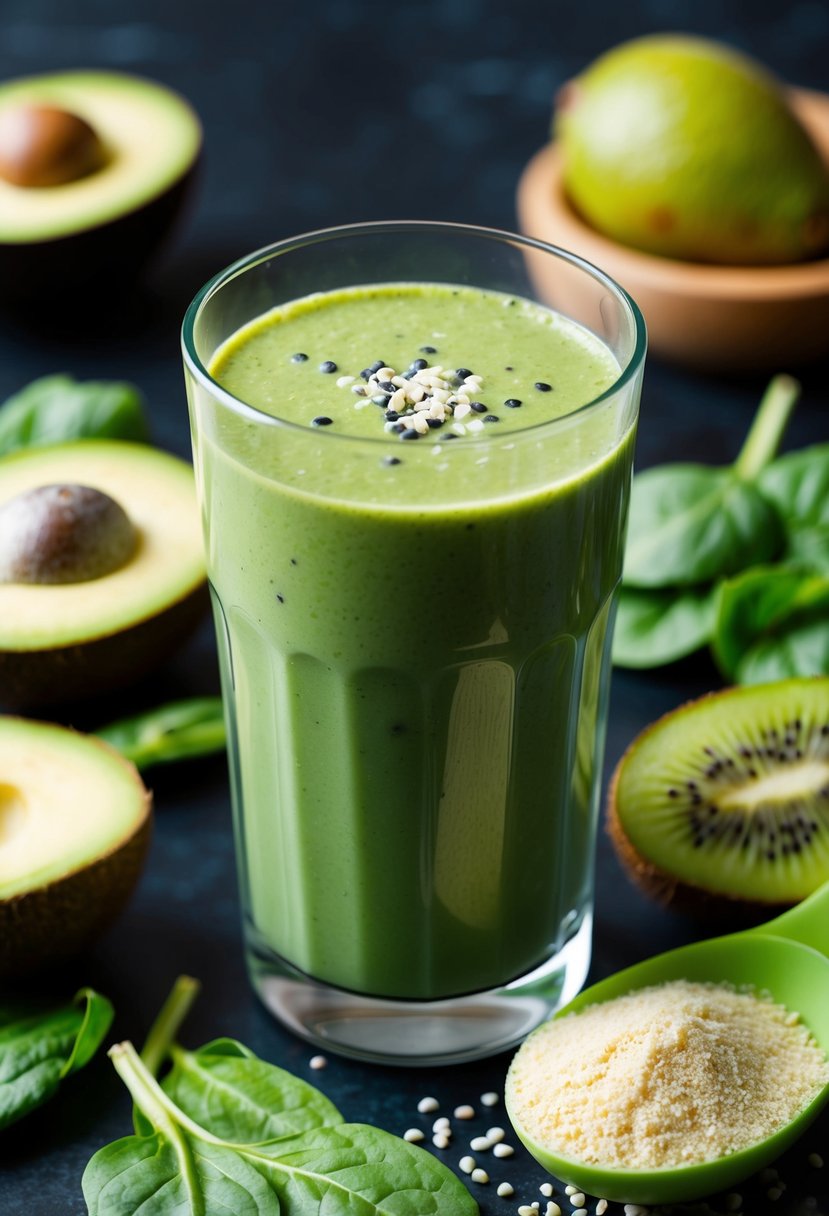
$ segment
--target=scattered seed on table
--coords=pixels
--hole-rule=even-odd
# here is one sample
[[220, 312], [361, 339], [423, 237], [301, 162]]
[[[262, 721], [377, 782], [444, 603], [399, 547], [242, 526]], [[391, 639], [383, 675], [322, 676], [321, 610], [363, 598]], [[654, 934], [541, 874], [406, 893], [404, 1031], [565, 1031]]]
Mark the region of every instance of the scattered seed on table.
[[493, 1155], [498, 1158], [504, 1158], [512, 1156], [514, 1153], [513, 1147], [504, 1143], [497, 1143], [493, 1148]]
[[540, 1192], [544, 1197], [548, 1198], [553, 1195], [554, 1191], [553, 1185], [545, 1181], [539, 1188]]
[[544, 392], [548, 392], [552, 390], [552, 385], [548, 383], [544, 382], [536, 382], [534, 386], [537, 391]]
[[596, 1208], [596, 1216], [604, 1216], [604, 1213], [606, 1213], [608, 1206], [608, 1201], [603, 1198], [598, 1200]]
[[439, 1109], [439, 1103], [435, 1097], [427, 1096], [420, 1099], [417, 1105], [418, 1112], [423, 1114], [432, 1113]]
[[545, 1216], [562, 1216], [560, 1206], [554, 1201], [550, 1200], [546, 1207]]
[[473, 1151], [488, 1151], [492, 1146], [491, 1141], [485, 1136], [476, 1136], [470, 1142], [470, 1146]]
[[337, 364], [331, 360], [324, 360], [319, 366], [320, 371], [325, 374], [332, 374], [338, 370]]
[[481, 1184], [489, 1184], [489, 1176], [485, 1170], [481, 1168], [475, 1168], [472, 1172], [471, 1177], [474, 1182]]
[[292, 355], [290, 361], [294, 363], [300, 363], [304, 362], [308, 360], [308, 355], [302, 352], [297, 352]]
[[588, 1216], [588, 1213], [586, 1207], [580, 1206], [582, 1207], [574, 1208], [570, 1215], [571, 1216]]
[[440, 1132], [447, 1131], [450, 1127], [450, 1121], [448, 1117], [442, 1116], [435, 1120], [432, 1127], [433, 1132]]
[[506, 1132], [502, 1127], [496, 1126], [488, 1129], [486, 1135], [489, 1141], [493, 1144], [499, 1143], [505, 1139]]
[[331, 425], [333, 421], [329, 416], [318, 416], [312, 419], [312, 426], [321, 427]]
[[448, 1148], [450, 1144], [450, 1137], [443, 1133], [438, 1133], [432, 1136], [432, 1142], [435, 1147], [442, 1150]]
[[807, 1158], [808, 1164], [814, 1168], [818, 1169], [823, 1167], [824, 1163], [823, 1159], [820, 1154], [816, 1152], [811, 1152]]
[[578, 1193], [578, 1188], [571, 1184], [565, 1185], [565, 1193], [568, 1197], [572, 1197]]
[[454, 1116], [459, 1119], [464, 1120], [469, 1120], [475, 1118], [475, 1109], [470, 1105], [460, 1105], [454, 1109]]
[[503, 1182], [498, 1185], [496, 1193], [499, 1197], [506, 1198], [512, 1197], [514, 1194], [514, 1189], [510, 1183], [506, 1182]]
[[476, 1163], [475, 1158], [469, 1155], [466, 1155], [459, 1160], [459, 1167], [465, 1174], [471, 1174], [476, 1167]]
[[498, 1104], [500, 1099], [499, 1094], [493, 1091], [489, 1091], [481, 1095], [480, 1100], [481, 1104], [485, 1107], [492, 1107]]
[[[328, 1062], [326, 1057], [322, 1055], [315, 1055], [310, 1059], [309, 1064], [310, 1068], [314, 1070], [320, 1070], [325, 1068]], [[284, 602], [283, 596], [278, 596], [280, 602]]]
[[586, 1201], [585, 1195], [581, 1192], [575, 1192], [570, 1196], [572, 1205], [576, 1208], [584, 1208]]
[[537, 1209], [532, 1206], [524, 1204], [526, 1205], [520, 1205], [517, 1210], [517, 1216], [535, 1216]]
[[416, 1128], [409, 1128], [404, 1132], [403, 1139], [408, 1142], [413, 1143], [418, 1143], [424, 1140], [425, 1136], [423, 1130]]

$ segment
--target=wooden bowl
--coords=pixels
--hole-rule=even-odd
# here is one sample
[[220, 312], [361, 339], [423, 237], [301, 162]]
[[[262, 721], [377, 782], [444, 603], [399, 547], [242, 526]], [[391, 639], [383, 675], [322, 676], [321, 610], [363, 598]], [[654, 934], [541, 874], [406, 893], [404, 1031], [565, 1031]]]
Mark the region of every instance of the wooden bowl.
[[[519, 225], [526, 234], [574, 252], [601, 268], [631, 294], [645, 315], [651, 351], [661, 357], [698, 368], [715, 370], [782, 369], [829, 354], [829, 258], [782, 266], [756, 267], [709, 265], [669, 259], [641, 252], [605, 237], [584, 222], [565, 198], [562, 183], [562, 155], [555, 142], [538, 152], [526, 166], [518, 185], [517, 202]], [[829, 164], [829, 94], [792, 89], [791, 103]], [[545, 261], [534, 260], [531, 270], [542, 298], [564, 309], [567, 303], [545, 274]]]

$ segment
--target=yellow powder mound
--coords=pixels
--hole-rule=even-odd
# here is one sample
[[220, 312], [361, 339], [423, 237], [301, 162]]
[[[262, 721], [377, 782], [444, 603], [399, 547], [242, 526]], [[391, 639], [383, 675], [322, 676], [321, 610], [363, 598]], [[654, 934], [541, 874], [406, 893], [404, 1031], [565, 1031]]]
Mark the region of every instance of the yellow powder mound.
[[546, 1024], [526, 1040], [514, 1059], [507, 1078], [507, 1102], [512, 1118], [534, 1141], [553, 1152], [593, 1164], [633, 1168], [671, 1166], [707, 1160], [735, 1152], [765, 1138], [798, 1113], [829, 1080], [829, 1063], [797, 1015], [766, 999], [722, 985], [677, 981], [637, 991]]

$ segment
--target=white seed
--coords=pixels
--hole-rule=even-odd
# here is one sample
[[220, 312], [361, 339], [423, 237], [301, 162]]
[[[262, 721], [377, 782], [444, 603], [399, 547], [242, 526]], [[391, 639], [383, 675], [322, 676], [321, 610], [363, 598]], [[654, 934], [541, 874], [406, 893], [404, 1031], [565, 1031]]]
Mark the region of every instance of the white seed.
[[383, 367], [378, 370], [376, 374], [378, 381], [391, 381], [396, 374], [395, 369], [388, 367]]
[[445, 1149], [449, 1147], [450, 1141], [450, 1137], [443, 1133], [438, 1133], [432, 1136], [432, 1142], [435, 1147], [439, 1149]]
[[439, 1103], [434, 1097], [428, 1096], [430, 1097], [424, 1097], [418, 1102], [417, 1107], [418, 1112], [424, 1114], [433, 1112], [439, 1109]]
[[475, 1158], [469, 1155], [466, 1155], [459, 1160], [459, 1167], [465, 1174], [471, 1174], [476, 1167], [476, 1163]]
[[413, 1143], [418, 1143], [424, 1140], [424, 1133], [421, 1129], [415, 1128], [409, 1128], [404, 1132], [403, 1139], [408, 1142]]
[[428, 423], [424, 414], [423, 413], [419, 413], [412, 416], [410, 422], [411, 427], [421, 434], [426, 434], [429, 429]]
[[320, 1070], [325, 1068], [328, 1062], [326, 1057], [322, 1055], [315, 1055], [310, 1059], [309, 1064], [310, 1068], [314, 1070]]
[[455, 1117], [462, 1120], [469, 1120], [475, 1118], [475, 1111], [473, 1107], [465, 1104], [455, 1108], [454, 1113]]
[[588, 1216], [587, 1209], [584, 1207], [580, 1207], [578, 1208], [574, 1208], [569, 1216]]
[[502, 1127], [497, 1126], [487, 1129], [486, 1136], [493, 1145], [499, 1143], [505, 1139], [506, 1133]]
[[570, 1197], [578, 1193], [578, 1188], [571, 1184], [565, 1185], [565, 1194]]
[[476, 433], [483, 430], [484, 424], [480, 418], [475, 418], [467, 424], [467, 429], [472, 432]]
[[435, 1120], [432, 1126], [432, 1131], [435, 1132], [449, 1131], [451, 1125], [448, 1117], [442, 1116]]
[[388, 404], [388, 408], [396, 411], [405, 408], [407, 401], [407, 395], [404, 389], [399, 389], [391, 395]]
[[499, 1103], [499, 1093], [492, 1091], [488, 1091], [480, 1096], [481, 1105], [485, 1107], [493, 1107]]
[[537, 1209], [529, 1205], [520, 1205], [517, 1210], [517, 1216], [534, 1216]]
[[475, 375], [470, 375], [465, 378], [462, 383], [462, 387], [470, 391], [476, 392], [480, 391], [482, 384], [482, 377]]
[[511, 1157], [514, 1153], [513, 1147], [507, 1144], [499, 1143], [493, 1147], [493, 1155], [498, 1158], [504, 1158]]
[[360, 384], [354, 384], [351, 389], [352, 393], [360, 397], [364, 397], [366, 393], [366, 389], [364, 385]]
[[485, 1170], [481, 1168], [475, 1168], [472, 1172], [471, 1177], [474, 1182], [481, 1184], [489, 1184], [489, 1176]]
[[337, 378], [336, 385], [341, 388], [353, 384], [356, 378], [350, 375], [344, 375]]
[[585, 1195], [581, 1192], [576, 1192], [571, 1195], [571, 1202], [574, 1208], [583, 1208], [586, 1202]]
[[461, 436], [466, 435], [466, 426], [462, 423], [458, 422], [454, 422], [451, 426], [452, 432]]
[[473, 1151], [488, 1151], [492, 1146], [490, 1140], [485, 1136], [476, 1136], [470, 1142], [470, 1146]]
[[426, 395], [425, 390], [421, 385], [411, 385], [406, 387], [406, 394], [409, 399], [416, 404], [422, 401]]
[[814, 1168], [818, 1169], [823, 1167], [824, 1163], [823, 1159], [820, 1154], [816, 1152], [811, 1152], [807, 1158], [808, 1164]]
[[394, 375], [396, 376], [391, 377], [391, 383], [398, 388], [406, 388], [409, 382], [405, 380], [403, 376], [399, 375]]
[[553, 1185], [545, 1181], [539, 1188], [540, 1192], [544, 1197], [548, 1198], [553, 1195], [554, 1191]]
[[445, 421], [446, 417], [446, 407], [438, 403], [430, 405], [426, 401], [423, 406], [428, 409], [428, 416], [440, 419], [441, 421]]
[[603, 1198], [598, 1200], [596, 1208], [596, 1216], [604, 1216], [604, 1214], [607, 1210], [608, 1206], [608, 1201]]
[[551, 1200], [546, 1205], [545, 1216], [561, 1216], [561, 1207], [555, 1202]]
[[470, 414], [471, 412], [471, 406], [467, 403], [461, 403], [454, 407], [454, 416], [456, 419], [460, 419]]
[[514, 1194], [514, 1189], [510, 1183], [506, 1182], [503, 1182], [498, 1185], [496, 1193], [499, 1197], [506, 1198], [512, 1197]]
[[625, 1216], [648, 1216], [648, 1210], [647, 1208], [637, 1204], [625, 1204], [624, 1207]]

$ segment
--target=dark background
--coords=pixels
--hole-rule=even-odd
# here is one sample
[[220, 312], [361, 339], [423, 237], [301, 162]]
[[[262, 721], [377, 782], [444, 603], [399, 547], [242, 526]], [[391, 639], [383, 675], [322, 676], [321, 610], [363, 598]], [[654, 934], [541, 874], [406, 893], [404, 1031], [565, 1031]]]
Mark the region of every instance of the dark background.
[[[146, 74], [179, 89], [196, 106], [205, 126], [205, 153], [199, 189], [187, 218], [141, 292], [114, 295], [106, 316], [82, 330], [63, 321], [26, 329], [6, 319], [0, 327], [0, 400], [35, 376], [57, 371], [134, 380], [146, 394], [156, 441], [183, 455], [190, 450], [178, 350], [178, 325], [186, 304], [205, 279], [244, 252], [299, 231], [352, 221], [406, 217], [514, 226], [514, 188], [523, 163], [546, 140], [553, 94], [564, 81], [611, 44], [644, 32], [677, 29], [717, 36], [756, 55], [792, 84], [826, 87], [829, 7], [823, 0], [760, 6], [748, 0], [563, 4], [540, 0], [437, 0], [406, 4], [327, 0], [295, 5], [147, 0], [126, 7], [107, 0], [6, 0], [0, 4], [0, 78], [65, 68], [106, 67]], [[128, 912], [85, 964], [54, 980], [56, 990], [90, 982], [111, 996], [118, 1010], [113, 1035], [140, 1040], [178, 972], [200, 976], [204, 990], [183, 1036], [192, 1045], [224, 1033], [240, 1038], [260, 1054], [320, 1084], [350, 1120], [370, 1121], [395, 1132], [432, 1123], [414, 1112], [419, 1096], [433, 1092], [445, 1111], [502, 1085], [507, 1056], [469, 1066], [423, 1071], [375, 1068], [333, 1058], [322, 1074], [308, 1070], [312, 1049], [281, 1030], [255, 1001], [243, 972], [227, 786], [224, 763], [216, 759], [153, 774], [158, 824], [146, 874]], [[0, 1143], [0, 1216], [82, 1216], [81, 1172], [95, 1148], [130, 1131], [129, 1098], [103, 1055], [42, 1111], [4, 1134]], [[638, 453], [639, 467], [675, 457], [729, 460], [735, 455], [767, 378], [761, 374], [732, 379], [687, 373], [651, 360], [646, 373]], [[719, 928], [660, 911], [637, 894], [621, 872], [602, 833], [599, 843], [593, 978]], [[636, 732], [659, 714], [721, 682], [708, 661], [696, 660], [656, 674], [614, 674], [607, 772]], [[777, 1166], [786, 1190], [777, 1202], [767, 1198], [768, 1182], [754, 1179], [741, 1188], [745, 1212], [809, 1216], [829, 1213], [828, 1117]], [[218, 688], [212, 635], [208, 626], [172, 666], [124, 695], [66, 716], [78, 726], [90, 727], [163, 700]], [[494, 1187], [473, 1187], [484, 1214], [507, 1213], [537, 1198], [543, 1173], [520, 1148], [512, 1160], [489, 1163], [493, 1180], [509, 1179], [517, 1189], [514, 1200], [497, 1199]], [[805, 390], [785, 446], [826, 438], [827, 370], [824, 365], [798, 370]], [[506, 1117], [498, 1108], [468, 1125], [471, 1135]], [[818, 1149], [828, 1158], [823, 1172], [807, 1166], [807, 1153]], [[457, 1147], [443, 1155], [454, 1166], [465, 1139], [456, 1134]], [[710, 1210], [726, 1210], [721, 1196]]]

